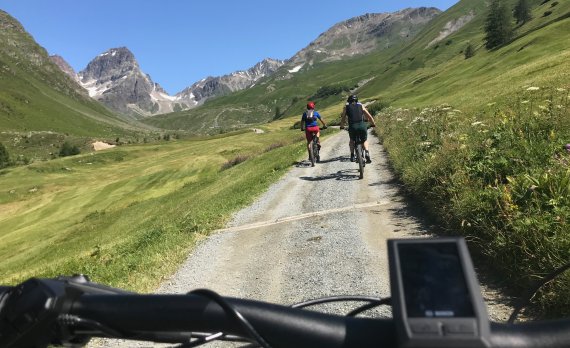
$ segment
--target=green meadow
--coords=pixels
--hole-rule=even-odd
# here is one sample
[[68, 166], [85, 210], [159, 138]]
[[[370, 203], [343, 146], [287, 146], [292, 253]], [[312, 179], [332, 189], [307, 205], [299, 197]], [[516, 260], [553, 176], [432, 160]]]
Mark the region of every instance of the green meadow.
[[173, 271], [186, 256], [193, 243], [224, 224], [232, 212], [247, 204], [292, 165], [304, 151], [304, 142], [298, 131], [291, 130], [291, 119], [263, 127], [266, 133], [258, 134], [251, 131], [236, 132], [214, 137], [172, 141], [156, 145], [132, 145], [6, 169], [0, 172], [0, 254], [3, 258], [0, 268], [1, 283], [15, 283], [31, 276], [49, 276], [81, 272], [89, 275], [96, 281], [140, 291], [150, 290]]

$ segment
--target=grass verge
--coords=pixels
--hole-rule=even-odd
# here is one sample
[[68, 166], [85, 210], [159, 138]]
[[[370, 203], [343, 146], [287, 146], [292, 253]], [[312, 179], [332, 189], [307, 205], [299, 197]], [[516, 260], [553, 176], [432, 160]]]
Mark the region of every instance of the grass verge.
[[[379, 131], [396, 171], [410, 190], [438, 220], [448, 228], [448, 233], [465, 235], [505, 279], [505, 284], [521, 295], [538, 280], [570, 260], [570, 154], [563, 146], [570, 141], [570, 104], [568, 88], [545, 88], [529, 86], [509, 101], [499, 104], [491, 103], [478, 112], [464, 113], [447, 105], [422, 109], [392, 109], [380, 114]], [[545, 316], [570, 316], [570, 273], [566, 273], [545, 287], [535, 300]]]

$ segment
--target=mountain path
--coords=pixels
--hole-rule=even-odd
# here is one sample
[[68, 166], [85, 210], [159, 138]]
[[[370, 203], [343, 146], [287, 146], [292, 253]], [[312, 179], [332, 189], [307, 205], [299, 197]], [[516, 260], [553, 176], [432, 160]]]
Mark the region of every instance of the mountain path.
[[[364, 295], [386, 297], [390, 295], [386, 243], [387, 238], [409, 238], [429, 236], [428, 228], [420, 215], [410, 207], [401, 192], [400, 185], [391, 172], [385, 152], [376, 137], [369, 136], [372, 164], [366, 165], [364, 179], [358, 180], [358, 164], [349, 161], [348, 133], [342, 132], [322, 141], [321, 162], [312, 168], [306, 159], [298, 163], [278, 182], [273, 185], [251, 205], [236, 213], [226, 228], [215, 233], [199, 244], [179, 270], [156, 291], [160, 293], [184, 293], [197, 288], [209, 288], [225, 296], [240, 297], [284, 304], [290, 304], [324, 296], [341, 295]], [[495, 310], [490, 312], [493, 320], [504, 320], [509, 308], [491, 298]], [[321, 310], [346, 314], [355, 304], [336, 304], [317, 307]], [[372, 315], [391, 316], [390, 308], [381, 308]], [[112, 346], [109, 340], [102, 346]]]

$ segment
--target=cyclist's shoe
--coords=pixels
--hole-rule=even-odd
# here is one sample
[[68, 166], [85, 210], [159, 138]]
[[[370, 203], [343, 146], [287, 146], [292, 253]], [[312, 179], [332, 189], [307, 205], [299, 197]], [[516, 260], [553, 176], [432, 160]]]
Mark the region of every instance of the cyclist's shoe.
[[353, 162], [357, 161], [356, 160], [355, 155], [354, 153], [351, 153], [350, 157], [350, 161]]
[[371, 163], [371, 159], [370, 156], [369, 151], [366, 151], [365, 154], [366, 163]]

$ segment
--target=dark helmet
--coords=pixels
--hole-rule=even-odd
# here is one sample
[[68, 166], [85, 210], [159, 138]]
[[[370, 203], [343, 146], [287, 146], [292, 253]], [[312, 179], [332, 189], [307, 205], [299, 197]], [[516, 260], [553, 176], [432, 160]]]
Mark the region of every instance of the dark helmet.
[[358, 97], [355, 95], [350, 95], [347, 100], [348, 103], [358, 102]]
[[307, 105], [307, 109], [311, 110], [315, 108], [315, 103], [311, 101], [312, 102], [308, 102]]

